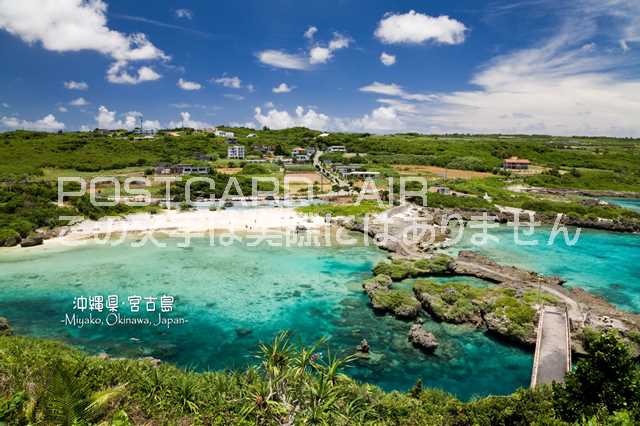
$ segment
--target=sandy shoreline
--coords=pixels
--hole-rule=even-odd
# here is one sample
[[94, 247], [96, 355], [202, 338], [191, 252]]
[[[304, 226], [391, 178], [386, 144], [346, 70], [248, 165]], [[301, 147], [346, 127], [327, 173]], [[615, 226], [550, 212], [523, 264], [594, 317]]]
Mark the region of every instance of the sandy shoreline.
[[234, 209], [214, 211], [204, 210], [183, 211], [171, 210], [165, 210], [157, 214], [141, 213], [115, 218], [106, 218], [97, 221], [87, 220], [70, 227], [68, 232], [63, 236], [57, 238], [72, 239], [81, 239], [111, 233], [117, 234], [130, 233], [155, 232], [198, 233], [216, 230], [223, 230], [235, 232], [280, 230], [284, 231], [293, 230], [300, 226], [310, 229], [316, 229], [326, 225], [322, 217], [302, 215], [291, 208], [256, 208], [254, 209]]
[[98, 220], [86, 220], [66, 228], [60, 236], [45, 240], [43, 245], [28, 248], [14, 247], [1, 249], [0, 252], [17, 252], [38, 251], [49, 248], [73, 247], [76, 243], [93, 238], [104, 240], [114, 238], [121, 240], [129, 236], [162, 234], [172, 236], [196, 235], [223, 231], [227, 233], [248, 234], [264, 234], [295, 231], [299, 226], [309, 230], [320, 229], [327, 226], [323, 217], [303, 215], [290, 208], [285, 208], [263, 207], [265, 208], [231, 209], [214, 211], [204, 210], [181, 211], [173, 210], [164, 210], [156, 214], [140, 213], [119, 217], [111, 217]]

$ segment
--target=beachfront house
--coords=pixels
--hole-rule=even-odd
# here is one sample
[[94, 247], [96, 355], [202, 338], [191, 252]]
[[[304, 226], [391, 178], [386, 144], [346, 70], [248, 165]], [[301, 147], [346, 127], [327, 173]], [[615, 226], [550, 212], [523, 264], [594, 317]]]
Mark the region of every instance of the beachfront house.
[[504, 160], [503, 163], [503, 170], [528, 170], [530, 165], [530, 161], [526, 159], [521, 159], [515, 156]]
[[172, 169], [173, 174], [181, 175], [204, 174], [209, 174], [209, 167], [200, 166], [196, 166], [189, 164], [179, 164], [173, 166]]
[[347, 152], [346, 147], [344, 146], [331, 146], [327, 148], [327, 152], [332, 153], [343, 153]]
[[245, 157], [245, 148], [243, 145], [235, 144], [229, 146], [227, 152], [227, 158], [230, 159], [244, 159]]

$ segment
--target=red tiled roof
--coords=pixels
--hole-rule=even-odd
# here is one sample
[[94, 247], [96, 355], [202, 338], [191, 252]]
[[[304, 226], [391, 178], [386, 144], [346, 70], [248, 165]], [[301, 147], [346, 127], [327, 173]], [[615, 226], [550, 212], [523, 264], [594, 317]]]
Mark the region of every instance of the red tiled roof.
[[517, 157], [512, 157], [507, 159], [506, 160], [505, 158], [504, 163], [513, 164], [528, 164], [531, 162], [528, 160], [524, 159], [520, 159]]

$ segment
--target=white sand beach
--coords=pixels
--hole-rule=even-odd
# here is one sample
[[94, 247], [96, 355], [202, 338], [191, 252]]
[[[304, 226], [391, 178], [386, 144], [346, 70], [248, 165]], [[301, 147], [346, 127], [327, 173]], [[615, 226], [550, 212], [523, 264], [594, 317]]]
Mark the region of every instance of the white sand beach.
[[61, 239], [68, 240], [74, 240], [87, 238], [98, 235], [152, 232], [179, 233], [204, 233], [210, 231], [223, 230], [231, 232], [260, 232], [280, 230], [284, 231], [293, 230], [300, 226], [309, 229], [317, 229], [326, 225], [323, 217], [302, 215], [291, 208], [267, 208], [233, 209], [215, 211], [203, 210], [184, 211], [166, 210], [156, 214], [142, 213], [119, 217], [104, 218], [98, 221], [86, 220], [72, 226], [68, 230], [63, 236], [52, 239], [51, 242]]

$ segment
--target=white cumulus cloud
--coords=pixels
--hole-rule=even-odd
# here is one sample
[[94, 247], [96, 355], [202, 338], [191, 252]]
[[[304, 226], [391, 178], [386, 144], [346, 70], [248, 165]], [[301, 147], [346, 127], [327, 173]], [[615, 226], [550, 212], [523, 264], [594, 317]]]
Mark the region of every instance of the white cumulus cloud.
[[176, 17], [178, 18], [191, 20], [193, 17], [193, 12], [189, 9], [181, 8], [183, 9], [177, 9], [175, 12]]
[[309, 55], [309, 62], [312, 64], [319, 64], [326, 63], [330, 59], [331, 59], [333, 55], [331, 50], [327, 47], [315, 46], [310, 50]]
[[182, 78], [180, 78], [177, 83], [177, 85], [180, 89], [188, 91], [193, 91], [200, 90], [203, 86], [199, 83], [185, 80]]
[[333, 57], [336, 50], [347, 48], [351, 44], [351, 39], [338, 33], [334, 33], [334, 36], [327, 46], [323, 46], [318, 44], [309, 50], [309, 62], [312, 64], [323, 64], [327, 62]]
[[261, 126], [265, 126], [274, 129], [281, 129], [300, 126], [318, 130], [324, 130], [330, 123], [330, 118], [324, 114], [318, 113], [312, 109], [305, 110], [302, 106], [298, 106], [295, 111], [295, 114], [291, 114], [287, 111], [280, 111], [275, 109], [271, 109], [264, 114], [260, 107], [256, 107], [254, 118]]
[[396, 56], [392, 54], [389, 54], [385, 52], [382, 52], [380, 56], [380, 61], [386, 66], [390, 66], [395, 64], [396, 62]]
[[9, 117], [3, 116], [0, 120], [0, 124], [6, 128], [11, 129], [20, 129], [40, 131], [56, 131], [65, 129], [65, 124], [58, 121], [53, 114], [48, 114], [42, 119], [35, 121], [22, 120], [15, 117]]
[[[345, 35], [335, 32], [332, 39], [327, 43], [316, 43], [304, 54], [292, 54], [279, 50], [266, 50], [258, 53], [257, 56], [262, 63], [276, 67], [285, 69], [306, 70], [311, 69], [313, 65], [322, 64], [326, 63], [334, 56], [334, 52], [338, 50], [348, 48], [353, 40]], [[305, 34], [305, 38], [312, 39], [316, 32], [318, 31], [316, 27], [310, 27]]]
[[223, 87], [239, 89], [242, 87], [242, 83], [240, 78], [236, 76], [234, 77], [233, 77], [224, 76], [213, 80], [215, 83], [223, 86]]
[[83, 97], [79, 97], [79, 98], [73, 100], [69, 102], [69, 105], [78, 107], [83, 106], [89, 105], [89, 102], [84, 99]]
[[286, 83], [282, 83], [276, 87], [275, 86], [272, 90], [272, 92], [277, 94], [284, 93], [288, 93], [292, 91], [293, 89], [293, 87], [289, 87]]
[[136, 73], [132, 75], [128, 71], [128, 66], [126, 62], [114, 62], [107, 72], [107, 80], [112, 83], [117, 84], [125, 84], [134, 85], [148, 81], [154, 81], [160, 79], [161, 75], [156, 72], [153, 68], [146, 66], [139, 67]]
[[416, 12], [412, 10], [405, 14], [388, 14], [380, 21], [374, 35], [384, 43], [390, 44], [405, 43], [418, 44], [430, 41], [445, 44], [458, 44], [464, 42], [466, 27], [463, 23], [447, 16], [442, 16], [434, 17]]
[[309, 28], [305, 31], [304, 36], [305, 38], [309, 39], [313, 39], [314, 35], [318, 32], [318, 28], [314, 26], [309, 26]]
[[143, 128], [148, 129], [158, 129], [162, 128], [160, 121], [156, 120], [144, 120], [143, 123]]
[[[0, 0], [0, 27], [30, 44], [39, 43], [47, 50], [59, 52], [95, 51], [111, 57], [120, 64], [133, 61], [169, 59], [167, 55], [148, 40], [144, 33], [126, 34], [110, 29], [107, 24], [107, 4], [101, 0], [32, 0], [26, 1]], [[140, 68], [138, 78], [127, 78], [126, 72], [120, 76], [109, 73], [108, 78], [110, 82], [133, 84], [135, 82], [152, 80], [147, 70]], [[120, 65], [117, 70], [121, 70], [124, 66]], [[110, 71], [115, 72], [112, 65]]]
[[64, 82], [64, 86], [66, 89], [73, 90], [83, 90], [81, 91], [87, 90], [89, 86], [88, 85], [87, 83], [82, 81], [78, 82], [74, 81], [66, 81], [68, 82]]
[[116, 111], [110, 111], [106, 106], [100, 106], [98, 110], [98, 114], [95, 118], [97, 127], [103, 129], [124, 129], [131, 130], [137, 127], [139, 119], [142, 115], [140, 112], [134, 111], [127, 112], [121, 116], [123, 117], [118, 119]]
[[309, 69], [309, 64], [305, 57], [297, 54], [292, 54], [277, 50], [265, 50], [257, 54], [257, 57], [263, 64], [272, 66], [278, 68], [298, 70], [304, 70]]
[[215, 127], [210, 123], [195, 120], [191, 118], [191, 114], [188, 112], [180, 112], [180, 121], [171, 121], [169, 124], [169, 128], [177, 128], [184, 127], [198, 129]]

